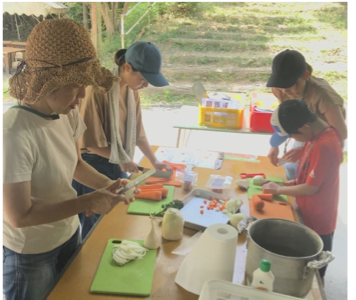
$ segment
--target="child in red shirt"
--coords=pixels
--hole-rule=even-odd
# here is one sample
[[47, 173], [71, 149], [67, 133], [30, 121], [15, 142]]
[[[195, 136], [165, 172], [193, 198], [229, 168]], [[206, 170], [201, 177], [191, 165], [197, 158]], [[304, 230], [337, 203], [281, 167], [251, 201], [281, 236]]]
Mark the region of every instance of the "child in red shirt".
[[[333, 235], [336, 227], [339, 192], [339, 167], [342, 162], [343, 157], [341, 146], [342, 141], [339, 136], [337, 131], [315, 115], [302, 100], [287, 100], [278, 106], [272, 115], [271, 119], [271, 123], [276, 132], [272, 136], [270, 142], [272, 147], [277, 147], [288, 138], [292, 138], [300, 142], [306, 142], [298, 164], [297, 171], [295, 179], [285, 183], [283, 187], [272, 182], [268, 183], [262, 186], [263, 191], [276, 195], [283, 194], [295, 197], [303, 219], [303, 223], [319, 234], [324, 243], [323, 251], [331, 251]], [[325, 267], [318, 271], [324, 283]]]

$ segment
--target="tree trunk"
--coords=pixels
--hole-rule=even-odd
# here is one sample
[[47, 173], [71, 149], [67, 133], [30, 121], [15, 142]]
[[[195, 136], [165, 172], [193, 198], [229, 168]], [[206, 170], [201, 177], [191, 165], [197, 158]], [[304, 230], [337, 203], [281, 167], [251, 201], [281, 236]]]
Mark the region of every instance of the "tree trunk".
[[107, 2], [101, 2], [101, 8], [102, 14], [106, 28], [109, 39], [110, 41], [111, 39], [111, 38], [114, 33], [114, 26], [113, 21], [110, 17], [110, 11], [109, 6]]
[[83, 9], [83, 24], [86, 29], [89, 30], [88, 19], [88, 8], [86, 3], [82, 3]]
[[91, 21], [92, 25], [91, 32], [91, 38], [94, 46], [97, 52], [98, 48], [98, 44], [97, 39], [98, 28], [97, 23], [98, 25], [97, 18], [97, 11], [96, 2], [92, 2], [91, 5]]
[[122, 12], [122, 14], [125, 14], [126, 13], [128, 9], [131, 4], [131, 2], [125, 2], [124, 5]]
[[112, 5], [112, 18], [114, 27], [114, 31], [117, 32], [119, 32], [120, 28], [120, 24], [119, 20], [120, 20], [118, 17], [118, 2], [113, 2]]
[[96, 2], [97, 10], [97, 56], [99, 57], [101, 53], [102, 47], [102, 19], [101, 6], [99, 2]]

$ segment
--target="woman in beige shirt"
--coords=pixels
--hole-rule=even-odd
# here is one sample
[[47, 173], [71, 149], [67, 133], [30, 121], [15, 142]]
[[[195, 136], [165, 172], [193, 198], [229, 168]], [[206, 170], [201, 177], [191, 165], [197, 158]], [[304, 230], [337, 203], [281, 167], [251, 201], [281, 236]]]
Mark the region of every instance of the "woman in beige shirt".
[[[171, 170], [170, 166], [157, 160], [147, 139], [142, 121], [142, 115], [138, 90], [146, 87], [150, 84], [159, 87], [169, 84], [160, 71], [162, 62], [161, 53], [156, 46], [148, 42], [136, 42], [127, 49], [121, 49], [115, 55], [115, 62], [117, 66], [112, 71], [119, 79], [108, 93], [104, 94], [96, 93], [90, 86], [87, 90], [86, 98], [81, 102], [80, 113], [87, 127], [81, 141], [82, 158], [100, 172], [111, 178], [127, 178], [127, 172], [138, 172], [137, 164], [133, 160], [135, 146], [137, 146], [150, 161], [153, 168]], [[84, 238], [99, 218], [98, 214], [88, 217], [84, 214], [80, 214], [82, 229], [82, 237]], [[79, 195], [89, 193], [91, 189], [73, 180], [73, 186]]]
[[[344, 105], [344, 101], [338, 93], [332, 88], [328, 82], [323, 79], [312, 76], [312, 68], [305, 60], [304, 56], [296, 50], [285, 50], [280, 53], [274, 58], [272, 68], [272, 74], [268, 81], [267, 86], [272, 88], [272, 92], [278, 99], [280, 103], [292, 99], [297, 99], [305, 101], [309, 108], [323, 120], [336, 129], [343, 141], [347, 138], [347, 127], [345, 121], [346, 115]], [[290, 162], [285, 165], [286, 174], [289, 181], [294, 179], [295, 172], [298, 160], [304, 145], [296, 142], [295, 147], [284, 154], [281, 159]], [[278, 166], [278, 160], [279, 148], [275, 145], [270, 145], [272, 146], [269, 152], [268, 156], [272, 164]]]

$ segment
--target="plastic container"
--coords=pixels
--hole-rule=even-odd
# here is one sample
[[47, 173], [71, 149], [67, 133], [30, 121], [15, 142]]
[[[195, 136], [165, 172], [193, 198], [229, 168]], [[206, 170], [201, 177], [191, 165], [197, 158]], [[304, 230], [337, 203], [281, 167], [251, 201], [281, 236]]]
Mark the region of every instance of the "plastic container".
[[245, 102], [245, 94], [230, 94], [228, 93], [221, 95], [219, 93], [215, 94], [209, 94], [209, 98], [202, 98], [202, 105], [199, 105], [199, 125], [218, 128], [224, 128], [239, 129], [243, 127], [244, 116]]
[[230, 187], [233, 178], [230, 176], [224, 176], [211, 174], [209, 179], [206, 185], [206, 187], [211, 188], [213, 192], [220, 193], [222, 193], [224, 189], [226, 189]]
[[183, 185], [184, 190], [187, 191], [191, 191], [193, 186], [196, 186], [197, 178], [198, 174], [196, 172], [192, 171], [185, 171], [185, 172], [182, 179]]
[[274, 131], [270, 123], [271, 116], [274, 110], [279, 104], [278, 99], [271, 93], [251, 93], [250, 117], [250, 131], [255, 132], [269, 132], [273, 133]]
[[211, 280], [206, 282], [203, 286], [198, 300], [230, 300], [234, 299], [239, 300], [287, 300], [301, 300], [301, 299], [277, 293], [270, 292], [258, 290], [247, 286], [239, 285], [229, 282], [221, 280]]
[[253, 272], [251, 287], [262, 290], [273, 292], [273, 286], [275, 278], [275, 277], [271, 271], [271, 263], [270, 261], [266, 259], [262, 259], [260, 262], [260, 267]]

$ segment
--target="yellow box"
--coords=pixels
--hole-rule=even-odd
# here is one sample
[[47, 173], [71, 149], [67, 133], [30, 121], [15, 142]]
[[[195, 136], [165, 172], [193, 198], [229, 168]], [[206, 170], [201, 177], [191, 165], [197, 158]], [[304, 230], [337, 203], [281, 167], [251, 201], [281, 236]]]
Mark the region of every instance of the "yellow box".
[[[241, 94], [232, 94], [226, 93], [226, 95], [238, 100], [243, 104], [241, 109], [230, 108], [214, 107], [208, 107], [199, 105], [199, 125], [211, 127], [221, 128], [240, 129], [243, 127], [243, 123], [245, 103], [245, 95]], [[214, 101], [214, 99], [211, 100]]]

